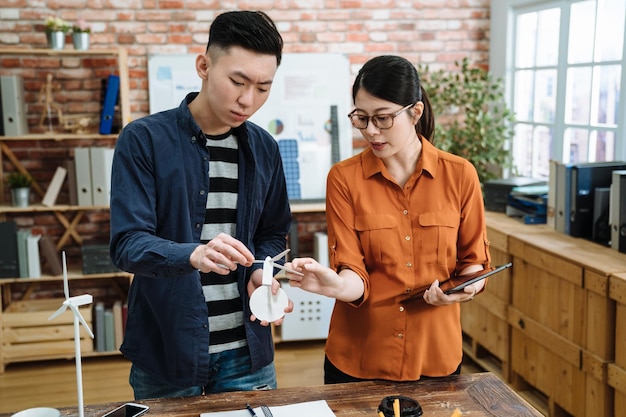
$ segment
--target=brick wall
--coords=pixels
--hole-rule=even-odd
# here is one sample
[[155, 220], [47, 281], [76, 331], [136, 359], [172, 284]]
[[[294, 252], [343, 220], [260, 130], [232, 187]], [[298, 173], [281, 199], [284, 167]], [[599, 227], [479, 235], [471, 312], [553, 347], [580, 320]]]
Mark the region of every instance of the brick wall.
[[[52, 15], [73, 22], [81, 18], [91, 23], [93, 29], [90, 40], [93, 49], [121, 45], [127, 48], [129, 56], [130, 96], [132, 119], [148, 114], [149, 108], [147, 66], [147, 55], [153, 53], [203, 53], [206, 47], [209, 26], [214, 17], [224, 11], [239, 9], [259, 9], [268, 13], [276, 22], [285, 42], [285, 53], [306, 52], [344, 53], [350, 59], [352, 76], [366, 60], [379, 54], [399, 54], [416, 63], [428, 64], [432, 67], [452, 67], [455, 60], [468, 56], [471, 62], [486, 66], [488, 62], [489, 42], [489, 0], [247, 0], [135, 0], [104, 2], [85, 0], [53, 0], [42, 2], [23, 0], [6, 0], [0, 3], [0, 47], [32, 46], [38, 48], [46, 48], [43, 20]], [[41, 156], [58, 151], [60, 144], [30, 142], [17, 152], [26, 166], [39, 167], [41, 178], [51, 177], [58, 164], [43, 162]], [[325, 229], [323, 218], [312, 217], [300, 223], [301, 255], [310, 255], [311, 232]], [[86, 84], [70, 84], [70, 79], [65, 80], [65, 89], [93, 89], [93, 96], [80, 96], [85, 106], [97, 96], [97, 85], [88, 82], [89, 73], [74, 76], [83, 80]], [[27, 86], [29, 100], [36, 101], [38, 92], [45, 80], [40, 71]], [[41, 70], [52, 64], [44, 57], [29, 60], [30, 67]], [[83, 223], [106, 221], [106, 216], [97, 213], [84, 219]], [[62, 69], [70, 71], [65, 65], [77, 66], [76, 59], [58, 63]], [[34, 112], [28, 116], [31, 127], [38, 121], [38, 114]], [[5, 172], [12, 170], [10, 163], [3, 159], [2, 168]], [[53, 218], [49, 224], [40, 227], [53, 229]], [[83, 224], [87, 234], [93, 226]], [[21, 218], [21, 222], [31, 223], [33, 219]], [[65, 48], [73, 48], [70, 41]], [[357, 137], [356, 147], [361, 147]], [[0, 73], [7, 69], [0, 66]]]

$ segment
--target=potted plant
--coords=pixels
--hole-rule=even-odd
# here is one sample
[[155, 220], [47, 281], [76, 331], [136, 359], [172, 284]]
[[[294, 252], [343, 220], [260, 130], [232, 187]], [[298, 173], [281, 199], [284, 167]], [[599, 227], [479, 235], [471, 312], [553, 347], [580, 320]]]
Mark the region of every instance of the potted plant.
[[72, 37], [73, 45], [76, 50], [87, 50], [89, 47], [89, 36], [91, 32], [91, 26], [83, 19], [79, 19], [72, 25]]
[[10, 173], [7, 177], [7, 181], [8, 185], [11, 190], [12, 200], [13, 205], [17, 207], [28, 207], [30, 198], [30, 188], [32, 183], [32, 179], [30, 176], [17, 171]]
[[70, 26], [67, 22], [60, 18], [52, 16], [50, 16], [45, 19], [44, 25], [48, 43], [48, 45], [51, 49], [58, 50], [63, 50], [65, 43], [65, 39], [66, 33], [70, 30]]
[[513, 112], [507, 107], [502, 79], [495, 79], [484, 69], [470, 66], [468, 58], [464, 58], [461, 62], [455, 62], [456, 70], [452, 71], [443, 70], [431, 71], [428, 66], [423, 65], [417, 66], [437, 121], [434, 139], [435, 144], [440, 148], [468, 159], [476, 167], [481, 183], [487, 180], [502, 177], [502, 169], [512, 169], [512, 157], [509, 146], [514, 134], [513, 126], [515, 119]]

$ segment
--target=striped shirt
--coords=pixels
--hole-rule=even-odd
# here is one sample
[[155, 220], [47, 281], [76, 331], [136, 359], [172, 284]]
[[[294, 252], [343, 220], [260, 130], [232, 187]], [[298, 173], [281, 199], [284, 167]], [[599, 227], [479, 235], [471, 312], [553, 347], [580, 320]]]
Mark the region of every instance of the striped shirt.
[[[231, 131], [223, 135], [215, 136], [207, 135], [207, 146], [210, 155], [209, 170], [209, 176], [210, 186], [207, 201], [205, 219], [201, 235], [202, 244], [208, 242], [220, 233], [225, 233], [235, 237], [238, 190], [238, 141]], [[209, 314], [210, 343], [209, 352], [214, 353], [235, 349], [247, 345], [246, 337], [243, 322], [243, 307], [237, 284], [237, 276], [235, 272], [225, 275], [221, 275], [212, 272], [201, 274], [201, 283]]]

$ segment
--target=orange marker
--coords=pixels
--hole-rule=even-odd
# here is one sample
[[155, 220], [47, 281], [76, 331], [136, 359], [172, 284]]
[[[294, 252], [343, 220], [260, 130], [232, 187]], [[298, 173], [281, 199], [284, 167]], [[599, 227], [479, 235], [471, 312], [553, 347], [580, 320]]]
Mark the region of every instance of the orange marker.
[[397, 398], [395, 399], [394, 400], [393, 407], [394, 413], [394, 417], [401, 417], [400, 408], [400, 402], [398, 398]]

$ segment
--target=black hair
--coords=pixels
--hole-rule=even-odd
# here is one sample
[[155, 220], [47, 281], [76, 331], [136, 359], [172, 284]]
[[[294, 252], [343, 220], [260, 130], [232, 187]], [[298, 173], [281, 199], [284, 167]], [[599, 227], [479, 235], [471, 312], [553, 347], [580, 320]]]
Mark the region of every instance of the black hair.
[[223, 49], [227, 49], [233, 46], [238, 46], [254, 52], [276, 56], [278, 66], [280, 64], [282, 57], [283, 40], [275, 24], [267, 14], [261, 11], [231, 11], [218, 15], [211, 25], [209, 32], [209, 38], [206, 51], [213, 46]]
[[414, 65], [409, 61], [399, 56], [383, 55], [371, 59], [365, 63], [358, 73], [353, 85], [352, 92], [353, 102], [360, 88], [365, 89], [372, 96], [404, 106], [422, 101], [424, 105], [423, 113], [415, 128], [416, 132], [432, 142], [435, 124], [432, 108], [426, 92], [421, 85], [418, 73]]

